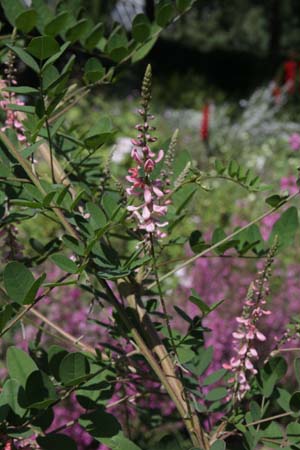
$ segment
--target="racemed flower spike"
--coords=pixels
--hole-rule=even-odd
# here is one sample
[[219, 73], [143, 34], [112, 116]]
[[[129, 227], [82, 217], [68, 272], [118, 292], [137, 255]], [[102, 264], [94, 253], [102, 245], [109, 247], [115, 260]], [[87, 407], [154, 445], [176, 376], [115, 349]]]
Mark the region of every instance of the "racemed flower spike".
[[153, 175], [156, 166], [164, 157], [164, 150], [159, 150], [156, 155], [149, 146], [158, 139], [150, 134], [155, 128], [148, 123], [155, 118], [149, 112], [149, 105], [151, 98], [151, 89], [152, 79], [151, 66], [148, 64], [142, 84], [141, 99], [142, 108], [138, 110], [143, 122], [134, 126], [138, 131], [137, 139], [132, 139], [133, 148], [131, 152], [131, 156], [136, 165], [128, 170], [127, 181], [132, 184], [126, 191], [129, 197], [136, 200], [137, 205], [131, 205], [127, 206], [127, 210], [131, 213], [131, 217], [135, 219], [137, 223], [137, 229], [142, 231], [157, 238], [164, 238], [167, 233], [161, 229], [168, 225], [168, 222], [161, 219], [167, 214], [168, 206], [171, 202], [165, 197], [170, 191], [164, 188], [164, 184], [168, 185], [168, 180], [163, 180], [162, 177], [156, 178]]
[[266, 299], [269, 293], [268, 281], [271, 274], [271, 268], [277, 248], [277, 242], [275, 242], [268, 254], [264, 268], [259, 272], [256, 280], [250, 285], [241, 316], [235, 318], [238, 325], [237, 330], [232, 334], [233, 338], [233, 347], [236, 355], [231, 358], [229, 363], [223, 364], [223, 368], [230, 370], [233, 374], [233, 378], [229, 380], [232, 384], [228, 393], [228, 400], [240, 401], [250, 389], [249, 376], [257, 374], [257, 370], [254, 365], [259, 356], [256, 347], [256, 343], [265, 341], [266, 337], [258, 328], [258, 322], [261, 317], [272, 314], [270, 310], [265, 309]]

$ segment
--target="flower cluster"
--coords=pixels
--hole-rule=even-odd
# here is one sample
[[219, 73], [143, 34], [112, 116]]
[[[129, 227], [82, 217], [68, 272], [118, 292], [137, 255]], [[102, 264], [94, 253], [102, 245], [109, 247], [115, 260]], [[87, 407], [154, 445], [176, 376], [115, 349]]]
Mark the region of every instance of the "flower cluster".
[[26, 142], [26, 138], [24, 134], [24, 128], [18, 117], [18, 112], [13, 110], [9, 108], [9, 104], [23, 106], [24, 102], [17, 97], [14, 92], [8, 92], [6, 89], [13, 86], [17, 84], [15, 77], [16, 70], [14, 64], [14, 56], [12, 52], [9, 52], [9, 57], [4, 70], [5, 74], [5, 79], [0, 79], [0, 93], [1, 97], [0, 102], [0, 107], [5, 113], [6, 118], [5, 119], [4, 126], [1, 127], [1, 131], [5, 131], [8, 129], [14, 129], [16, 132], [18, 141], [22, 143]]
[[6, 263], [12, 260], [19, 260], [23, 258], [23, 246], [18, 240], [18, 229], [12, 224], [5, 224], [0, 230], [0, 242], [2, 253], [0, 258], [0, 262]]
[[258, 358], [258, 353], [255, 347], [255, 341], [257, 340], [262, 342], [266, 340], [266, 336], [258, 329], [257, 324], [258, 320], [263, 316], [271, 315], [271, 311], [264, 309], [266, 303], [265, 299], [269, 293], [268, 280], [270, 276], [270, 272], [277, 246], [276, 242], [269, 252], [264, 268], [260, 271], [256, 280], [250, 286], [246, 300], [243, 309], [242, 314], [236, 318], [238, 325], [237, 330], [232, 333], [233, 339], [233, 347], [235, 354], [228, 363], [223, 364], [223, 368], [233, 371], [234, 377], [230, 380], [234, 383], [230, 390], [229, 399], [232, 397], [234, 401], [236, 400], [240, 401], [251, 388], [248, 381], [249, 375], [255, 375], [257, 371], [253, 364]]
[[165, 197], [169, 193], [169, 189], [163, 190], [163, 184], [169, 185], [169, 180], [164, 180], [164, 184], [161, 178], [153, 178], [153, 172], [157, 165], [164, 157], [164, 151], [160, 149], [157, 155], [150, 149], [150, 144], [158, 139], [150, 134], [155, 128], [149, 125], [149, 121], [153, 120], [154, 116], [148, 113], [149, 104], [151, 97], [151, 67], [148, 65], [142, 85], [142, 108], [138, 111], [143, 119], [143, 123], [135, 126], [139, 133], [136, 139], [132, 140], [133, 147], [131, 153], [132, 158], [136, 162], [136, 166], [129, 169], [126, 179], [133, 185], [125, 190], [129, 196], [138, 198], [142, 202], [139, 206], [130, 205], [126, 208], [136, 220], [138, 224], [137, 228], [157, 238], [163, 238], [167, 234], [160, 229], [164, 227], [169, 223], [166, 221], [162, 222], [161, 218], [167, 214], [168, 205], [171, 202]]
[[300, 149], [300, 134], [298, 133], [295, 133], [291, 134], [288, 141], [291, 149], [295, 151]]

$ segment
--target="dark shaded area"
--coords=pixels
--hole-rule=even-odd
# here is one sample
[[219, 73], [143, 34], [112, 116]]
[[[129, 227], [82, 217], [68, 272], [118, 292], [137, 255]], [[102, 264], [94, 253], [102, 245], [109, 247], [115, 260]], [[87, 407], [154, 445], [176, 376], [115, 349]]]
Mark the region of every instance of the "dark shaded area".
[[148, 58], [152, 65], [155, 73], [167, 78], [175, 72], [186, 74], [188, 69], [192, 69], [196, 73], [206, 78], [208, 83], [217, 85], [215, 86], [234, 96], [248, 93], [254, 88], [263, 83], [271, 80], [274, 75], [274, 67], [279, 66], [281, 62], [279, 57], [274, 63], [274, 65], [270, 64], [268, 58], [253, 53], [238, 51], [215, 50], [210, 52], [203, 52], [190, 48], [179, 42], [162, 40], [153, 49]]

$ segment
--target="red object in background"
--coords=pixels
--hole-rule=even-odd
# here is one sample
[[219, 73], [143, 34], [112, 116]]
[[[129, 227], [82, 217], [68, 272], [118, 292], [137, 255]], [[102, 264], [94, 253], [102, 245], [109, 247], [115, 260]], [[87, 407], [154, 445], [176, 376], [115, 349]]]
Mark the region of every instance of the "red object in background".
[[296, 72], [297, 68], [297, 64], [296, 62], [292, 60], [289, 60], [284, 63], [284, 67], [285, 83], [287, 83], [289, 84], [288, 91], [289, 93], [293, 93], [295, 92]]
[[200, 131], [200, 136], [202, 140], [203, 141], [207, 141], [209, 136], [209, 120], [210, 108], [209, 104], [205, 104], [202, 111], [202, 117]]

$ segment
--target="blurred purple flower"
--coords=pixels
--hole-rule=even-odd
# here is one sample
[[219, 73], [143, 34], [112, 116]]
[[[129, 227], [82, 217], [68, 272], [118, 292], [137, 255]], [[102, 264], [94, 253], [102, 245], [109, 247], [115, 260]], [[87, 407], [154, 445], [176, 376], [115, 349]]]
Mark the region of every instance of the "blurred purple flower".
[[300, 134], [296, 133], [293, 133], [289, 138], [289, 142], [288, 140], [291, 149], [295, 151], [300, 149]]

